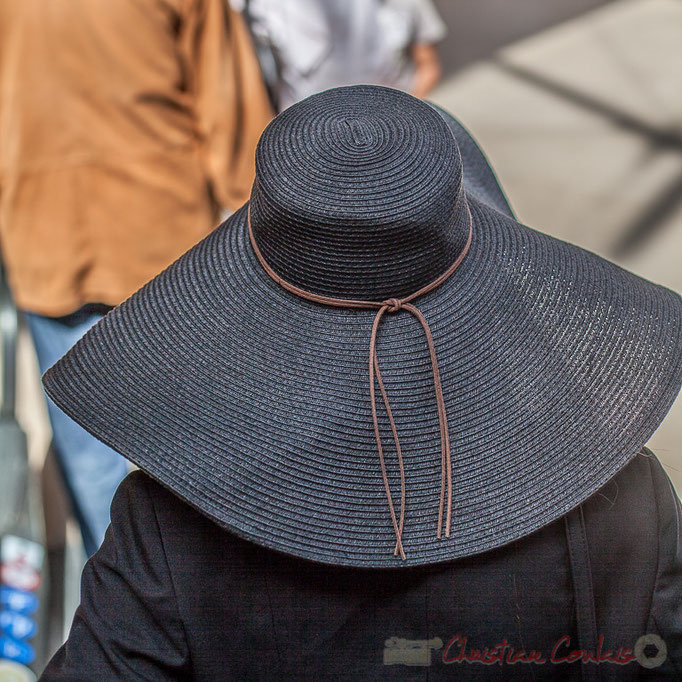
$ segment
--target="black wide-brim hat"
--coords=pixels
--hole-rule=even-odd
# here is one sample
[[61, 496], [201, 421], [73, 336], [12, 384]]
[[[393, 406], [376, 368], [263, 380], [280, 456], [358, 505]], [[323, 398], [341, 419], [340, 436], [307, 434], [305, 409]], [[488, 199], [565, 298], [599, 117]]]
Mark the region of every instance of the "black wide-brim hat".
[[[641, 449], [670, 409], [682, 381], [682, 306], [679, 295], [648, 282], [588, 252], [518, 224], [478, 146], [456, 121], [419, 101], [391, 89], [363, 86], [326, 91], [284, 111], [263, 134], [257, 153], [257, 177], [250, 203], [99, 323], [43, 378], [48, 395], [73, 419], [224, 528], [258, 544], [318, 562], [365, 567], [398, 567], [439, 562], [499, 547], [556, 520], [597, 491]], [[440, 276], [465, 250], [470, 229], [470, 247], [457, 269], [439, 286], [412, 301], [428, 322], [437, 356], [451, 447], [452, 521], [450, 537], [437, 538], [442, 466], [433, 370], [423, 327], [408, 310], [387, 311], [378, 329], [377, 356], [400, 441], [405, 472], [404, 561], [395, 555], [396, 537], [381, 473], [369, 397], [368, 352], [375, 310], [335, 307], [303, 298], [278, 284], [258, 260], [249, 232], [249, 210], [254, 241], [267, 265], [284, 281], [318, 295], [371, 301], [405, 297]], [[377, 411], [390, 487], [398, 509], [400, 484], [396, 454], [385, 408]]]

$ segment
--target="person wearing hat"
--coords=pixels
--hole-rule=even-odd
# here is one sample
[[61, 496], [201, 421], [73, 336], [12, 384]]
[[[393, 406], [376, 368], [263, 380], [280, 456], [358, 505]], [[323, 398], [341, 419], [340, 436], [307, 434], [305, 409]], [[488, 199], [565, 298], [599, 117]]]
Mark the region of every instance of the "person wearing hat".
[[678, 679], [682, 664], [682, 549], [679, 502], [659, 462], [644, 446], [666, 414], [682, 384], [682, 304], [679, 297], [590, 253], [518, 224], [477, 144], [452, 117], [406, 94], [382, 87], [359, 86], [326, 91], [288, 108], [263, 133], [256, 152], [256, 178], [249, 203], [101, 322], [43, 377], [48, 395], [77, 422], [139, 466], [118, 490], [105, 543], [83, 571], [82, 598], [69, 637], [42, 675], [44, 680], [520, 680], [605, 680]]

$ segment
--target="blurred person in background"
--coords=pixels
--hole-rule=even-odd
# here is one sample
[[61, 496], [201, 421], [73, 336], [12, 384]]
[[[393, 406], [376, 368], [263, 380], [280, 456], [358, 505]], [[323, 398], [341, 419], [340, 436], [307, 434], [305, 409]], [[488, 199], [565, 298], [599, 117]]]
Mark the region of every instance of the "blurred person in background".
[[[211, 231], [221, 210], [234, 209], [246, 200], [253, 177], [253, 156], [257, 138], [272, 114], [244, 21], [222, 0], [55, 0], [0, 3], [0, 231], [2, 252], [17, 305], [25, 311], [42, 373], [58, 360], [91, 325]], [[109, 521], [110, 501], [127, 468], [124, 458], [94, 439], [50, 402], [54, 449], [81, 528], [86, 551], [91, 555], [100, 544]]]
[[442, 65], [435, 45], [447, 34], [447, 29], [431, 0], [231, 0], [234, 8], [244, 11], [252, 33], [274, 105], [281, 111], [294, 103], [315, 93], [333, 87], [356, 84], [382, 85], [404, 90], [422, 99], [439, 83]]

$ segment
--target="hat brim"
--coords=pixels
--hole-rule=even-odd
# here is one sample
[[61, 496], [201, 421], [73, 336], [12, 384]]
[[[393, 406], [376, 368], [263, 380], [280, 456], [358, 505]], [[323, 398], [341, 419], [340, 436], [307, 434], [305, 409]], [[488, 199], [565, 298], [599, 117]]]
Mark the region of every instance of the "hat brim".
[[[379, 466], [369, 400], [368, 349], [374, 311], [335, 309], [304, 300], [277, 286], [262, 269], [250, 245], [244, 208], [97, 325], [43, 378], [48, 395], [73, 419], [224, 528], [258, 544], [315, 561], [347, 566], [392, 567], [435, 563], [490, 550], [527, 535], [562, 516], [597, 491], [638, 452], [665, 416], [682, 383], [682, 306], [679, 295], [641, 279], [588, 252], [515, 223], [489, 168], [459, 139], [474, 229], [471, 250], [458, 270], [440, 287], [415, 302], [431, 326], [440, 368], [452, 447], [453, 516], [451, 537], [436, 539], [441, 472], [439, 426], [428, 352], [420, 324], [407, 313], [392, 314], [382, 322], [377, 343], [381, 369], [403, 449], [407, 493], [403, 542], [407, 561], [394, 557], [395, 537]], [[399, 476], [386, 415], [380, 410], [391, 487], [398, 498]]]

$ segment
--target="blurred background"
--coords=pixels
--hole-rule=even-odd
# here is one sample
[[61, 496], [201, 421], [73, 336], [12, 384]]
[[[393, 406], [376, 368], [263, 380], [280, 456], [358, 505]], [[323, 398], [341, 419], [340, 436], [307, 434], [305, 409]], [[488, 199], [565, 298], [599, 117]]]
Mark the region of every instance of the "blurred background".
[[[440, 48], [445, 73], [431, 98], [454, 114], [473, 133], [495, 169], [520, 222], [597, 253], [650, 280], [682, 293], [682, 3], [677, 0], [618, 0], [604, 3], [591, 0], [474, 0], [462, 2], [436, 0], [450, 31]], [[682, 495], [682, 403], [680, 397], [649, 444]]]
[[[389, 22], [407, 59], [392, 71], [396, 82], [446, 108], [470, 130], [488, 157], [521, 223], [587, 248], [655, 282], [682, 292], [682, 2], [675, 0], [434, 0], [435, 16], [430, 10], [421, 16], [421, 28], [405, 33]], [[20, 327], [17, 361], [17, 418], [28, 438], [28, 457], [33, 475], [41, 480], [38, 497], [46, 509], [47, 529], [34, 530], [48, 552], [51, 590], [47, 650], [58, 647], [78, 601], [78, 578], [84, 556], [80, 534], [52, 457], [47, 457], [52, 437], [32, 341], [27, 329]], [[276, 15], [286, 3], [232, 0], [233, 12], [241, 12], [266, 77], [273, 111], [324, 84], [324, 76], [365, 83], [363, 59], [355, 60], [352, 73], [319, 72], [319, 26], [312, 26], [310, 42], [298, 41], [298, 51], [290, 52], [292, 16]], [[679, 399], [649, 444], [682, 495], [682, 403]], [[401, 40], [399, 36], [422, 35], [423, 51]], [[421, 67], [420, 92], [406, 84]], [[366, 60], [375, 59], [374, 45], [365, 43]], [[358, 44], [344, 47], [349, 55], [360, 55]], [[216, 207], [229, 213], [230, 205]]]

